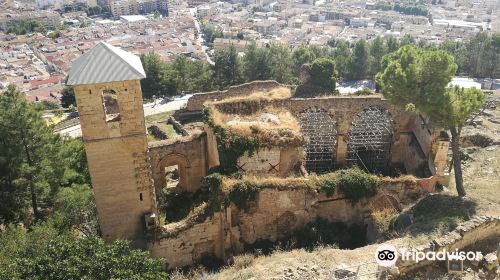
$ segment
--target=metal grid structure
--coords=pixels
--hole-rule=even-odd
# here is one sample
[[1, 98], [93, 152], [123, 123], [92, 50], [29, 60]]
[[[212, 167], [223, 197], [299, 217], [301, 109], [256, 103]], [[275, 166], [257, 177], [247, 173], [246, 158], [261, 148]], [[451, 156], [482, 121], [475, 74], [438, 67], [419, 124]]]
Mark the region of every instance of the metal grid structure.
[[336, 125], [336, 121], [330, 116], [326, 110], [316, 107], [311, 107], [301, 112], [300, 117], [300, 122], [302, 131], [309, 140], [307, 145], [305, 146], [306, 158], [306, 171], [317, 173], [317, 174], [329, 172], [334, 168], [334, 159], [336, 152], [336, 138], [337, 134]]
[[354, 121], [348, 134], [348, 141], [347, 164], [351, 166], [356, 165], [372, 173], [383, 173], [388, 171], [388, 163], [392, 141], [393, 131], [393, 122], [389, 113], [386, 109], [376, 106], [371, 106], [361, 112]]

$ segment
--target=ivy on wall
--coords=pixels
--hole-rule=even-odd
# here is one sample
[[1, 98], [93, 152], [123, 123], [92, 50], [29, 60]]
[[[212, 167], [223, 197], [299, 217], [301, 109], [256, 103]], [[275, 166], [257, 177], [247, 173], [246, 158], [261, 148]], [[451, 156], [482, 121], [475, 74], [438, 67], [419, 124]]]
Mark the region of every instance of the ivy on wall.
[[212, 171], [227, 175], [233, 174], [238, 171], [237, 162], [238, 158], [242, 156], [247, 152], [250, 157], [259, 149], [260, 145], [259, 139], [255, 137], [243, 136], [231, 133], [225, 128], [215, 123], [212, 114], [212, 109], [209, 107], [205, 107], [203, 112], [204, 118], [204, 122], [209, 125], [212, 129], [216, 138], [218, 152], [219, 156], [220, 166]]
[[[214, 173], [205, 177], [203, 189], [206, 193], [205, 197], [208, 204], [208, 215], [212, 215], [223, 207], [227, 207], [232, 201], [238, 209], [248, 211], [249, 206], [249, 202], [255, 201], [260, 190], [268, 188], [281, 190], [302, 188], [306, 190], [308, 189], [317, 193], [324, 193], [328, 197], [333, 196], [336, 191], [353, 205], [365, 198], [370, 198], [377, 194], [380, 182], [377, 177], [356, 168], [341, 170], [316, 177], [305, 179], [299, 181], [295, 178], [276, 180], [271, 179], [267, 180], [248, 180], [244, 178], [231, 178], [236, 180], [223, 188], [223, 182], [226, 177], [218, 173]], [[299, 186], [302, 182], [303, 186]], [[283, 184], [287, 185], [285, 188]]]
[[374, 176], [359, 169], [344, 169], [346, 170], [341, 170], [338, 179], [339, 190], [345, 197], [353, 205], [360, 201], [361, 199], [375, 196], [377, 194], [380, 183], [377, 177]]

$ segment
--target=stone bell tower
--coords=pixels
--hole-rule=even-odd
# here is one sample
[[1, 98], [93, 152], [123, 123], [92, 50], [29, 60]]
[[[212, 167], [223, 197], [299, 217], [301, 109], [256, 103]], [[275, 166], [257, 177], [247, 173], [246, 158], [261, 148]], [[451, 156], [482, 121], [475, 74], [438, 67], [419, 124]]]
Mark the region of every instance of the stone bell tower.
[[132, 240], [134, 246], [143, 246], [145, 225], [156, 226], [156, 201], [148, 156], [148, 148], [144, 117], [140, 80], [146, 77], [139, 57], [105, 43], [99, 43], [76, 60], [72, 65], [67, 83], [74, 86], [83, 137], [98, 213], [98, 220], [103, 238], [108, 241], [120, 238]]

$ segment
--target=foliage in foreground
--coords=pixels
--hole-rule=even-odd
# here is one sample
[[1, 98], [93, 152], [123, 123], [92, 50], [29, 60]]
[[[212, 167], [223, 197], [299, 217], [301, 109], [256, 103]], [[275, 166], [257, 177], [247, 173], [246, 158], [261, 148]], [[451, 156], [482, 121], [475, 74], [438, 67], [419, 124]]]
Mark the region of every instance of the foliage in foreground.
[[161, 270], [161, 261], [150, 257], [148, 252], [130, 249], [127, 241], [119, 240], [106, 245], [103, 240], [97, 237], [81, 238], [75, 237], [67, 233], [59, 233], [51, 223], [44, 223], [34, 227], [29, 231], [21, 227], [9, 226], [6, 231], [0, 234], [0, 279], [130, 279], [165, 279], [166, 275]]
[[[90, 189], [90, 179], [83, 144], [80, 139], [67, 139], [55, 134], [52, 127], [47, 125], [35, 107], [27, 102], [20, 91], [14, 86], [9, 86], [8, 90], [0, 95], [0, 134], [2, 138], [0, 146], [0, 220], [4, 223], [13, 223], [22, 222], [29, 225], [34, 220], [43, 218], [42, 208], [62, 207], [64, 203], [63, 199], [65, 195], [58, 196], [59, 192], [69, 188], [73, 191], [82, 191], [81, 197], [86, 203], [93, 204], [93, 196], [91, 192], [83, 190]], [[80, 215], [83, 211], [75, 211], [74, 214]], [[67, 213], [59, 212], [67, 217]], [[71, 191], [66, 190], [66, 194]], [[58, 201], [56, 206], [56, 196]]]

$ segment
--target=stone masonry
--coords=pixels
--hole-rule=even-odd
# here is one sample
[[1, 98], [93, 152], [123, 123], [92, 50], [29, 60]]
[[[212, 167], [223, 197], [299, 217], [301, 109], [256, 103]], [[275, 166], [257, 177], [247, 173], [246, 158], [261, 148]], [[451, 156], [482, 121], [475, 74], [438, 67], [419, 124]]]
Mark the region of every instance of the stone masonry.
[[[144, 228], [144, 214], [156, 213], [156, 200], [151, 175], [142, 103], [142, 95], [139, 80], [132, 80], [99, 84], [85, 85], [75, 85], [75, 94], [79, 112], [86, 153], [95, 196], [99, 223], [103, 239], [108, 240], [114, 240], [120, 238], [134, 240], [137, 246], [141, 246]], [[102, 97], [104, 89], [113, 89], [117, 94], [117, 99], [120, 115], [118, 120], [107, 121]]]

